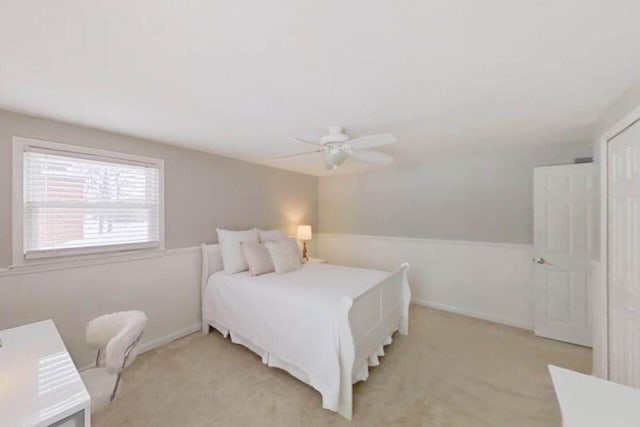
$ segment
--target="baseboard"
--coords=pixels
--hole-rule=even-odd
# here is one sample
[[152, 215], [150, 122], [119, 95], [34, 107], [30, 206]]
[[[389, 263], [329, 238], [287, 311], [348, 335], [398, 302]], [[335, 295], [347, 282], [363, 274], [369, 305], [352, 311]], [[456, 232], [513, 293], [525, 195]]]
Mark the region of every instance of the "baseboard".
[[[148, 341], [141, 343], [139, 349], [139, 354], [147, 352], [162, 346], [176, 340], [199, 331], [200, 331], [202, 327], [200, 323], [198, 323], [164, 336]], [[94, 364], [78, 368], [80, 372], [94, 367]]]
[[190, 326], [181, 330], [171, 333], [171, 334], [148, 341], [141, 343], [139, 353], [143, 353], [154, 349], [181, 338], [199, 331], [201, 328], [201, 324], [199, 323]]
[[469, 317], [480, 319], [496, 323], [532, 331], [534, 327], [530, 324], [516, 320], [500, 318], [489, 314], [474, 311], [439, 303], [422, 300], [420, 299], [412, 298], [411, 302], [414, 304], [462, 315]]

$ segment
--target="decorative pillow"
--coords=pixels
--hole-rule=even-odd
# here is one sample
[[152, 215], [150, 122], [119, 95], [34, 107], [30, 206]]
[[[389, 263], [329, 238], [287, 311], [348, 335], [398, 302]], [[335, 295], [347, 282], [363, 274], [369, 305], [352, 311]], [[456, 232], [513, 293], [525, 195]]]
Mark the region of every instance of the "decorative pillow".
[[265, 245], [271, 257], [274, 267], [276, 273], [286, 273], [300, 268], [301, 266], [299, 250], [296, 240], [292, 238], [276, 242], [266, 242]]
[[241, 246], [251, 275], [255, 276], [267, 273], [274, 272], [274, 266], [269, 253], [264, 244], [258, 243], [242, 243]]
[[257, 229], [253, 229], [242, 231], [236, 231], [217, 229], [218, 238], [222, 257], [224, 272], [232, 274], [247, 270], [248, 268], [241, 245], [241, 243], [259, 243], [259, 237]]
[[260, 242], [264, 243], [267, 242], [271, 242], [280, 241], [288, 239], [286, 232], [282, 229], [267, 230], [263, 230], [259, 229]]

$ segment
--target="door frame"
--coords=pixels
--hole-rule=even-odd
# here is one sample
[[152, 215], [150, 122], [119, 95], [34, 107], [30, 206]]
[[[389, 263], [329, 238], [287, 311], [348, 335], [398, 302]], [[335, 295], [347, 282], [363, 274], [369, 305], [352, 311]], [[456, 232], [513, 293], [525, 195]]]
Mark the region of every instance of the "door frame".
[[599, 156], [600, 210], [600, 273], [596, 283], [598, 294], [594, 295], [594, 299], [600, 297], [604, 300], [604, 311], [593, 313], [594, 328], [598, 323], [602, 330], [602, 337], [600, 342], [593, 341], [594, 352], [597, 348], [603, 355], [600, 366], [594, 366], [594, 373], [598, 372], [600, 378], [609, 379], [609, 282], [608, 278], [609, 264], [608, 206], [608, 147], [612, 139], [640, 120], [640, 105], [625, 116], [602, 135], [599, 140], [598, 152]]

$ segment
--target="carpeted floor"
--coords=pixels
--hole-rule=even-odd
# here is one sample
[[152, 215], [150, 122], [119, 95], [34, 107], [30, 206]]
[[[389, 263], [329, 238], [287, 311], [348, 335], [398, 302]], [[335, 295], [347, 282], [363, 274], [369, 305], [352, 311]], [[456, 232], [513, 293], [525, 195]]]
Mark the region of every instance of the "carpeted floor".
[[353, 422], [349, 422], [334, 413], [321, 409], [321, 394], [282, 371], [264, 366], [258, 357], [246, 349], [222, 338], [218, 333], [192, 335], [140, 356], [125, 373], [122, 390], [108, 409], [92, 419], [96, 427], [153, 426], [189, 427], [194, 426], [376, 426], [400, 425], [415, 426], [476, 426], [497, 427], [560, 426], [560, 415], [546, 365], [551, 363], [583, 372], [591, 372], [591, 353], [589, 349], [535, 337], [531, 332], [412, 305], [409, 337], [396, 336], [394, 343], [387, 347], [380, 367], [372, 368], [369, 380], [355, 385]]

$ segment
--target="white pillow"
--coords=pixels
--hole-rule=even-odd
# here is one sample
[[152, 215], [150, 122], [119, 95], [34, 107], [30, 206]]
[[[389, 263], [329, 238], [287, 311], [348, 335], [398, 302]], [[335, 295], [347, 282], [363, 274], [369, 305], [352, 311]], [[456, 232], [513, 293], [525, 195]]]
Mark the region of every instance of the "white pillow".
[[227, 273], [232, 274], [248, 270], [248, 266], [240, 243], [259, 243], [259, 237], [257, 229], [253, 229], [242, 231], [236, 231], [217, 229], [218, 238], [220, 246], [224, 270]]
[[251, 275], [254, 276], [274, 272], [274, 267], [269, 253], [264, 244], [258, 243], [242, 243], [241, 245]]
[[286, 273], [300, 268], [301, 266], [299, 250], [296, 240], [292, 238], [290, 239], [283, 240], [276, 242], [266, 242], [264, 243], [271, 257], [275, 271], [275, 273]]
[[260, 242], [264, 243], [267, 242], [271, 242], [280, 241], [288, 239], [286, 232], [282, 229], [266, 230], [259, 229]]

